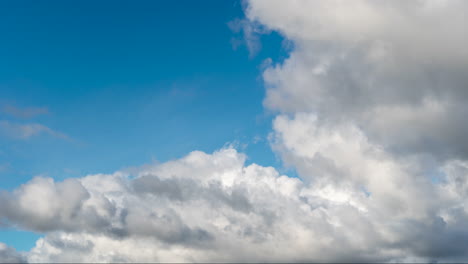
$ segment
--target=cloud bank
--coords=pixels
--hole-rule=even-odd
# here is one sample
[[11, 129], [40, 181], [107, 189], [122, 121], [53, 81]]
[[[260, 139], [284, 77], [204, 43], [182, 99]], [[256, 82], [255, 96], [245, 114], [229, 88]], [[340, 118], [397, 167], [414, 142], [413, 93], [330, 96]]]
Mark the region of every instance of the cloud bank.
[[[180, 159], [139, 169], [133, 173], [98, 174], [57, 182], [49, 178], [36, 178], [12, 191], [0, 193], [0, 224], [46, 234], [25, 257], [31, 262], [119, 262], [222, 262], [262, 261], [275, 262], [396, 262], [462, 261], [468, 259], [468, 149], [465, 138], [468, 128], [465, 119], [467, 108], [468, 36], [466, 14], [468, 3], [463, 1], [302, 1], [252, 0], [247, 3], [245, 27], [261, 25], [268, 30], [278, 31], [295, 46], [285, 62], [269, 65], [263, 73], [267, 93], [264, 103], [266, 108], [278, 113], [273, 123], [271, 145], [287, 165], [297, 169], [299, 179], [281, 175], [275, 168], [245, 164], [246, 156], [232, 148], [225, 148], [211, 154], [195, 151]], [[0, 243], [0, 255], [23, 260], [19, 253]]]
[[[121, 172], [108, 175], [100, 174], [57, 182], [52, 179], [37, 177], [12, 192], [3, 192], [0, 196], [0, 217], [2, 225], [46, 233], [26, 255], [29, 262], [117, 262], [124, 261], [139, 262], [304, 261], [389, 261], [460, 260], [465, 259], [468, 240], [466, 203], [468, 164], [458, 162], [446, 167], [447, 182], [435, 185], [421, 176], [414, 176], [410, 169], [393, 160], [380, 150], [368, 144], [359, 132], [355, 133], [347, 136], [354, 142], [328, 151], [320, 149], [322, 155], [311, 159], [304, 157], [306, 165], [298, 168], [301, 175], [312, 170], [307, 165], [322, 165], [312, 167], [321, 177], [302, 180], [281, 175], [273, 168], [253, 164], [246, 166], [244, 155], [231, 148], [223, 149], [211, 154], [196, 151], [181, 159], [141, 169], [132, 175]], [[275, 127], [279, 132], [285, 126], [293, 127], [302, 123], [310, 123], [310, 127], [297, 128], [295, 133], [310, 136], [312, 130], [324, 146], [340, 140], [339, 135], [312, 127], [316, 121], [305, 115], [295, 120], [277, 119]], [[328, 154], [345, 157], [342, 166], [354, 164], [352, 170], [344, 171], [326, 161]], [[303, 141], [297, 152], [313, 149], [314, 142]], [[6, 252], [14, 258], [15, 251]]]

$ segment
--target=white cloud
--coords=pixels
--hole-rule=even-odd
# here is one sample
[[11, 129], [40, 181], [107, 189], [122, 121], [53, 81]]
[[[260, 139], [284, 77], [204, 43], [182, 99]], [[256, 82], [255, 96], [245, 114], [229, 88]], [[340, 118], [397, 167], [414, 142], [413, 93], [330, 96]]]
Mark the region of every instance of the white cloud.
[[[319, 222], [323, 215], [318, 212], [312, 212], [308, 206], [301, 201], [299, 195], [302, 185], [299, 180], [280, 175], [272, 167], [263, 167], [253, 164], [245, 167], [245, 156], [229, 148], [210, 155], [200, 152], [194, 152], [181, 159], [161, 164], [151, 168], [142, 169], [135, 179], [121, 173], [110, 175], [92, 175], [79, 179], [71, 179], [57, 183], [50, 179], [36, 178], [11, 193], [4, 193], [1, 197], [1, 218], [22, 228], [47, 233], [46, 237], [39, 241], [29, 256], [29, 261], [113, 261], [117, 260], [138, 261], [241, 261], [266, 259], [275, 260], [297, 259], [295, 248], [287, 249], [290, 243], [297, 243], [304, 252], [311, 238], [304, 237], [305, 241], [297, 240], [306, 229], [311, 233], [322, 231], [307, 228], [306, 223]], [[124, 248], [111, 254], [107, 249], [113, 244]], [[295, 227], [295, 218], [305, 219]]]
[[[468, 94], [466, 73], [468, 69], [468, 39], [466, 13], [468, 6], [466, 1], [339, 1], [282, 1], [250, 0], [246, 13], [249, 19], [281, 34], [294, 43], [294, 49], [283, 63], [270, 66], [262, 73], [268, 92], [264, 102], [265, 107], [282, 113], [274, 120], [273, 146], [287, 164], [296, 168], [300, 177], [311, 186], [309, 192], [322, 201], [337, 203], [348, 203], [359, 209], [357, 215], [369, 223], [382, 239], [373, 241], [381, 249], [394, 250], [396, 245], [405, 245], [406, 249], [394, 255], [418, 257], [428, 260], [449, 257], [466, 259], [468, 239], [467, 229], [462, 226], [468, 212], [465, 207], [467, 194], [462, 192], [467, 176], [468, 145], [464, 139], [468, 131], [466, 120]], [[444, 183], [437, 183], [432, 177], [438, 174]], [[360, 251], [353, 251], [353, 256], [360, 255]], [[364, 243], [367, 250], [371, 245]], [[338, 224], [344, 218], [337, 218]]]
[[[457, 182], [466, 174], [466, 165], [450, 164], [447, 168], [447, 184], [436, 186], [421, 178], [412, 178], [407, 170], [368, 143], [359, 133], [351, 132], [355, 141], [341, 148], [334, 143], [341, 141], [346, 128], [330, 134], [312, 126], [287, 130], [286, 122], [297, 122], [280, 116], [274, 125], [288, 142], [285, 146], [298, 149], [294, 153], [313, 165], [313, 151], [323, 152], [324, 158], [340, 157], [339, 161], [355, 163], [355, 172], [337, 170], [338, 174], [303, 182], [298, 179], [280, 175], [274, 168], [244, 164], [246, 157], [232, 148], [223, 149], [212, 154], [195, 151], [184, 158], [148, 167], [143, 167], [132, 175], [119, 172], [108, 175], [102, 174], [56, 182], [48, 178], [36, 178], [10, 193], [4, 192], [0, 197], [0, 218], [6, 224], [14, 224], [18, 228], [46, 233], [27, 255], [29, 262], [114, 262], [118, 261], [149, 262], [292, 261], [378, 261], [405, 260], [405, 256], [417, 260], [439, 259], [456, 260], [466, 256], [466, 228], [462, 220], [466, 220], [466, 213], [459, 206], [459, 197], [464, 195]], [[305, 138], [296, 142], [289, 134], [298, 139], [311, 132], [321, 135], [319, 144]], [[367, 186], [370, 197], [360, 188], [360, 184]], [[458, 243], [460, 248], [451, 248], [451, 243]], [[296, 118], [311, 118], [311, 125], [314, 118], [306, 115]]]
[[287, 113], [293, 113], [303, 111], [316, 113], [320, 119], [336, 122], [343, 120], [353, 120], [371, 139], [391, 149], [407, 153], [429, 154], [438, 159], [446, 159], [461, 155], [468, 159], [468, 146], [463, 139], [468, 131], [468, 125], [463, 121], [467, 113], [468, 88], [466, 90], [468, 65], [468, 36], [466, 14], [468, 3], [464, 1], [369, 1], [365, 0], [351, 1], [275, 1], [251, 0], [247, 12], [248, 18], [273, 30], [277, 30], [294, 43], [295, 49], [285, 62], [268, 68], [263, 75], [267, 89], [265, 107]]

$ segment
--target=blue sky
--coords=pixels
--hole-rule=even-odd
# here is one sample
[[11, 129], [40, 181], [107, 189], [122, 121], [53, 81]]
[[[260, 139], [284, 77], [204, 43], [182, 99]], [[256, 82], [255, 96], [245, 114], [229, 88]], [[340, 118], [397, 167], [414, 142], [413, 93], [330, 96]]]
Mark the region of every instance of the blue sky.
[[[211, 152], [230, 142], [236, 142], [252, 161], [267, 166], [278, 166], [279, 162], [270, 149], [266, 137], [271, 129], [271, 116], [262, 106], [264, 92], [259, 65], [267, 58], [280, 61], [285, 56], [281, 37], [275, 33], [262, 35], [262, 49], [252, 57], [245, 46], [233, 47], [232, 40], [241, 36], [230, 29], [228, 23], [234, 19], [244, 17], [240, 1], [205, 1], [142, 1], [135, 5], [128, 1], [0, 1], [0, 31], [2, 38], [0, 42], [0, 120], [17, 125], [38, 124], [50, 128], [54, 133], [45, 132], [25, 138], [18, 138], [7, 133], [0, 134], [0, 189], [11, 190], [39, 174], [59, 180], [94, 173], [109, 173], [123, 168], [176, 158], [194, 150]], [[26, 250], [33, 246], [36, 236], [26, 232], [3, 230], [0, 234], [1, 240], [21, 250]]]

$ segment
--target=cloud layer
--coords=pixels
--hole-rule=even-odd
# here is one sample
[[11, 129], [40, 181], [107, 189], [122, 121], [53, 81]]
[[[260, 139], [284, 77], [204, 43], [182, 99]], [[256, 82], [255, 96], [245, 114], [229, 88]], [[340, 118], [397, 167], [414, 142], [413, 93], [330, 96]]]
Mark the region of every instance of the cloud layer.
[[[300, 178], [283, 176], [274, 168], [245, 163], [246, 156], [232, 148], [225, 148], [211, 154], [195, 151], [180, 159], [139, 169], [132, 173], [97, 174], [57, 182], [49, 178], [35, 178], [13, 191], [0, 193], [0, 224], [46, 234], [25, 257], [32, 262], [116, 262], [121, 261], [144, 262], [237, 262], [248, 261], [311, 262], [462, 261], [468, 259], [468, 146], [465, 139], [468, 129], [465, 117], [468, 111], [467, 102], [468, 39], [466, 13], [468, 6], [466, 1], [304, 1], [250, 0], [246, 7], [247, 20], [242, 21], [242, 28], [263, 27], [277, 31], [295, 45], [285, 62], [267, 66], [263, 74], [267, 92], [264, 105], [278, 114], [273, 123], [271, 145], [287, 166], [295, 168]], [[0, 257], [22, 260], [22, 255], [0, 243]], [[254, 31], [249, 31], [248, 41], [257, 39]]]

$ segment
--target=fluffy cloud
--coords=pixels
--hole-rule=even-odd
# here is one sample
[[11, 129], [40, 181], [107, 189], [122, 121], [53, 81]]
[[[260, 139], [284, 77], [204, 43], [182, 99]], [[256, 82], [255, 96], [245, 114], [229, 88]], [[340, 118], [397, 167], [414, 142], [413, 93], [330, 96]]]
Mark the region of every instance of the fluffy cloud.
[[466, 259], [468, 239], [467, 230], [462, 224], [466, 219], [466, 192], [468, 148], [465, 138], [468, 131], [468, 125], [464, 120], [468, 114], [467, 99], [468, 94], [466, 73], [468, 69], [468, 39], [466, 13], [468, 6], [466, 1], [302, 1], [282, 1], [250, 0], [246, 11], [247, 17], [254, 23], [279, 32], [293, 43], [295, 48], [284, 62], [269, 67], [262, 73], [268, 93], [263, 104], [268, 108], [282, 113], [274, 120], [273, 147], [287, 164], [297, 169], [299, 175], [305, 183], [310, 184], [310, 193], [324, 201], [347, 202], [360, 209], [358, 216], [372, 225], [372, 230], [381, 234], [381, 240], [372, 240], [379, 248], [391, 250], [397, 245], [407, 247], [400, 256], [412, 256], [430, 260], [442, 259], [448, 257]]
[[[94, 175], [57, 182], [47, 178], [36, 178], [10, 193], [3, 193], [1, 197], [0, 217], [5, 225], [12, 224], [19, 228], [48, 233], [46, 237], [38, 241], [36, 246], [29, 254], [29, 261], [114, 261], [118, 260], [135, 261], [217, 261], [228, 260], [275, 259], [282, 256], [280, 249], [293, 241], [290, 226], [297, 214], [307, 214], [309, 210], [301, 212], [298, 194], [301, 184], [299, 180], [280, 175], [272, 168], [255, 165], [244, 166], [245, 156], [232, 149], [224, 149], [211, 155], [196, 151], [182, 159], [166, 163], [144, 170], [132, 176], [121, 173], [109, 175]], [[296, 256], [286, 253], [285, 259]], [[276, 247], [276, 254], [269, 251]], [[295, 227], [296, 232], [300, 231], [299, 227]]]
[[[312, 166], [315, 151], [323, 153], [318, 165], [331, 156], [340, 158], [342, 168], [335, 166], [336, 175], [323, 174], [327, 170], [317, 171], [319, 176], [301, 180], [281, 175], [273, 168], [253, 164], [246, 166], [244, 155], [231, 148], [223, 149], [212, 154], [193, 152], [181, 159], [141, 169], [132, 175], [120, 172], [109, 175], [102, 174], [56, 182], [48, 178], [35, 178], [12, 192], [4, 192], [0, 197], [0, 218], [5, 224], [46, 234], [27, 255], [30, 262], [114, 262], [121, 261], [144, 262], [279, 261], [361, 261], [426, 260], [436, 259], [457, 260], [466, 257], [468, 230], [463, 222], [468, 219], [460, 199], [465, 199], [467, 166], [463, 163], [452, 163], [444, 169], [449, 177], [446, 183], [435, 186], [425, 179], [412, 177], [410, 169], [399, 164], [371, 145], [356, 131], [351, 135], [343, 135], [338, 127], [332, 133], [313, 127], [314, 117], [303, 115], [310, 121], [299, 120], [297, 124], [310, 123], [309, 127], [295, 127], [293, 137], [283, 127], [294, 127], [296, 121], [279, 117], [275, 123], [275, 129], [284, 133], [285, 147], [296, 148], [296, 153]], [[321, 139], [319, 143], [303, 138], [298, 141], [293, 140], [314, 133]], [[340, 147], [334, 146], [335, 142], [343, 141], [344, 136], [353, 137], [353, 141]], [[342, 171], [348, 163], [354, 163], [355, 171]], [[310, 171], [305, 163], [305, 171]]]
[[468, 125], [463, 121], [468, 112], [467, 104], [468, 94], [467, 84], [468, 58], [468, 38], [466, 12], [468, 5], [467, 1], [369, 1], [365, 0], [351, 1], [287, 1], [251, 0], [246, 13], [250, 19], [282, 34], [294, 43], [295, 49], [284, 63], [268, 68], [263, 75], [267, 88], [266, 107], [286, 113], [313, 112], [322, 120], [331, 122], [352, 121], [364, 130], [367, 136], [390, 150], [404, 154], [424, 154], [443, 160], [458, 157], [468, 158], [468, 146], [463, 138], [468, 132]]
[[[382, 240], [372, 242], [379, 244], [381, 248], [400, 248], [405, 256], [418, 256], [426, 260], [450, 258], [461, 260], [467, 258], [468, 228], [463, 224], [468, 218], [466, 185], [468, 176], [467, 163], [456, 160], [448, 162], [439, 170], [443, 176], [443, 182], [435, 183], [418, 161], [413, 159], [401, 159], [392, 155], [368, 140], [359, 128], [352, 124], [321, 124], [314, 114], [297, 114], [293, 119], [283, 116], [277, 117], [274, 124], [275, 134], [274, 146], [282, 155], [285, 162], [295, 167], [305, 182], [310, 182], [309, 193], [323, 201], [338, 203], [348, 203], [357, 209], [359, 218], [354, 219], [349, 226], [355, 226], [363, 220], [373, 227], [367, 233], [379, 232]], [[338, 222], [349, 217], [336, 215]]]

